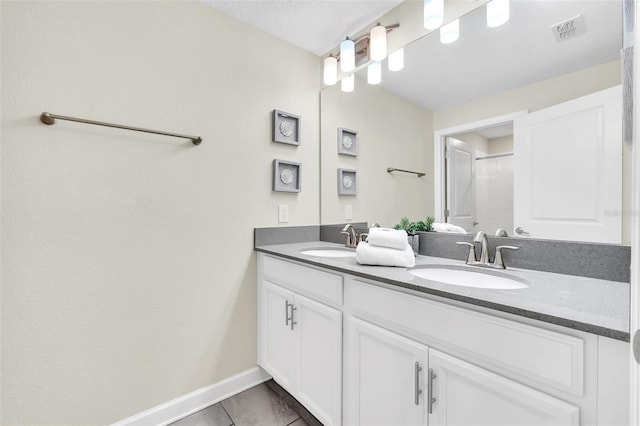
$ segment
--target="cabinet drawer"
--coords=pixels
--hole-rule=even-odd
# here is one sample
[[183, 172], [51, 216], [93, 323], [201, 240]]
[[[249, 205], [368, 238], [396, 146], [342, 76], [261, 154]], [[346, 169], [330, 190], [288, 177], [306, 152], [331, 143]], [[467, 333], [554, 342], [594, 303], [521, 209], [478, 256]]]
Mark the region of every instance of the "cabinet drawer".
[[584, 395], [584, 343], [582, 339], [481, 313], [455, 307], [355, 280], [348, 280], [345, 290], [345, 297], [348, 304], [352, 304], [354, 314], [419, 340], [424, 343], [439, 347], [448, 346], [476, 361], [488, 366], [497, 371], [507, 371], [526, 380], [533, 380], [579, 396]]
[[263, 255], [262, 266], [263, 277], [268, 280], [281, 285], [310, 298], [336, 306], [341, 306], [343, 301], [343, 279], [341, 275], [333, 274]]

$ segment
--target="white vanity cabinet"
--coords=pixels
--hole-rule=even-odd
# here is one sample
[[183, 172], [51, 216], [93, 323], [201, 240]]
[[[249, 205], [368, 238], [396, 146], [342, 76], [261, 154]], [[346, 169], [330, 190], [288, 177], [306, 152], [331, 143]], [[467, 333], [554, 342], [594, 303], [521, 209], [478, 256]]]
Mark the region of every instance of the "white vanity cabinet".
[[584, 425], [628, 425], [628, 343], [548, 323], [419, 293], [386, 283], [313, 267], [259, 253], [258, 260], [259, 364], [325, 425], [484, 425], [488, 426], [541, 425], [575, 426]]
[[[340, 310], [306, 296], [314, 296], [329, 303], [337, 304], [341, 301], [342, 289], [342, 277], [263, 256], [260, 267], [262, 271], [259, 281], [259, 365], [266, 371], [325, 425], [341, 425], [342, 397], [342, 314]], [[305, 291], [308, 285], [317, 286], [310, 291]]]
[[345, 407], [344, 423], [348, 425], [427, 425], [431, 426], [478, 425], [497, 426], [538, 425], [579, 426], [579, 408], [573, 405], [472, 364], [385, 329], [355, 318], [348, 318], [345, 323], [344, 389]]
[[427, 425], [425, 405], [426, 398], [424, 389], [428, 360], [428, 347], [422, 344], [356, 318], [348, 318], [345, 322], [344, 389], [345, 406], [344, 423], [348, 425]]
[[502, 426], [535, 425], [575, 426], [579, 425], [579, 408], [573, 405], [551, 396], [437, 350], [430, 350], [429, 357], [430, 372], [432, 376], [432, 401], [428, 425], [433, 426], [473, 425]]

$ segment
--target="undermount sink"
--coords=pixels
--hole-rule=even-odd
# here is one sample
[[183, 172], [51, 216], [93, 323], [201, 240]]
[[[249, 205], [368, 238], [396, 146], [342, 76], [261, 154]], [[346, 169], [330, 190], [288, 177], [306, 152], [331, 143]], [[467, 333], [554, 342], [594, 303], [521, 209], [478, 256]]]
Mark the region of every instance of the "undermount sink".
[[445, 265], [422, 265], [409, 270], [408, 272], [417, 277], [451, 285], [488, 289], [501, 289], [505, 290], [520, 289], [528, 287], [526, 280], [491, 270], [471, 270], [470, 267], [461, 267]]
[[312, 249], [308, 249], [301, 251], [301, 254], [312, 256], [321, 257], [332, 258], [336, 258], [355, 257], [355, 250], [346, 248], [314, 248]]

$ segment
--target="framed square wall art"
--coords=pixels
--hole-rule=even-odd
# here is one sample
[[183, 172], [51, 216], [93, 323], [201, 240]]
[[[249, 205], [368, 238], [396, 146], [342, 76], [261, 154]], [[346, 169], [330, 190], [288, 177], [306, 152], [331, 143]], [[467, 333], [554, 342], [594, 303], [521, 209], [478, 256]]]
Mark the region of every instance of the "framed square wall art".
[[357, 131], [344, 128], [338, 128], [337, 140], [337, 144], [338, 154], [341, 154], [353, 156], [357, 156], [359, 146], [358, 133]]
[[288, 192], [301, 192], [301, 164], [299, 163], [274, 159], [273, 162], [273, 185], [272, 187], [273, 191]]
[[274, 142], [283, 143], [293, 145], [300, 145], [300, 128], [301, 118], [296, 115], [277, 110], [273, 110], [273, 121], [272, 138]]
[[338, 195], [357, 195], [357, 171], [355, 170], [338, 168]]

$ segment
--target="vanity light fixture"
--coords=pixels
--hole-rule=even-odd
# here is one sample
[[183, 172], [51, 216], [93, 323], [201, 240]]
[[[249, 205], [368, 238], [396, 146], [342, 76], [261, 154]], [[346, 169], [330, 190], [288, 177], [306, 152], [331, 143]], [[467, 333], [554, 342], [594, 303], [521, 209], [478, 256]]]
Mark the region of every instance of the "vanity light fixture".
[[350, 75], [346, 77], [341, 80], [341, 88], [342, 92], [352, 92], [354, 91], [355, 79], [355, 74], [350, 74]]
[[337, 63], [337, 57], [330, 55], [329, 57], [325, 58], [324, 63], [324, 76], [323, 80], [325, 85], [335, 85], [337, 82], [337, 76], [338, 72]]
[[424, 28], [428, 30], [433, 30], [441, 26], [444, 20], [444, 0], [424, 0]]
[[386, 37], [387, 29], [383, 26], [381, 26], [379, 22], [376, 26], [371, 29], [369, 37], [369, 59], [372, 61], [381, 61], [385, 59], [387, 55], [387, 35]]
[[347, 37], [345, 40], [340, 43], [340, 67], [343, 72], [352, 72], [355, 68], [355, 43]]
[[440, 28], [440, 39], [441, 43], [446, 44], [452, 43], [459, 39], [459, 19], [456, 20]]
[[509, 19], [509, 0], [490, 0], [487, 4], [486, 8], [487, 16], [487, 27], [495, 27], [505, 24]]
[[[341, 88], [343, 92], [353, 92], [355, 81], [354, 71], [366, 64], [377, 64], [370, 68], [368, 75], [368, 81], [372, 84], [379, 84], [381, 80], [381, 61], [387, 57], [387, 33], [400, 27], [398, 23], [386, 26], [379, 23], [365, 34], [353, 40], [348, 37], [340, 43], [339, 54], [333, 53], [324, 59], [323, 78], [323, 83], [328, 86], [336, 84], [338, 79], [338, 63], [340, 63], [339, 69], [344, 73], [349, 75], [341, 80]], [[389, 57], [389, 68], [394, 71], [402, 69], [404, 65], [404, 57], [403, 48], [393, 53], [393, 58]]]
[[388, 57], [388, 67], [389, 71], [398, 71], [404, 69], [404, 49], [402, 48], [398, 50], [389, 54]]
[[370, 63], [367, 68], [367, 80], [368, 84], [372, 85], [376, 85], [381, 83], [382, 72], [381, 61], [376, 61]]

